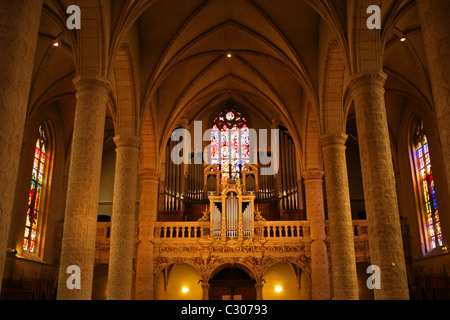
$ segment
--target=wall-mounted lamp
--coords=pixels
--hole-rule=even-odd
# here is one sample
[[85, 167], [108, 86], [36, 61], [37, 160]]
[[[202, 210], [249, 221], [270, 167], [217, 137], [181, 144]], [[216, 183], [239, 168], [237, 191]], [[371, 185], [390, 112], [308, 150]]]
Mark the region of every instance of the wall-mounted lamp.
[[182, 290], [183, 293], [186, 294], [191, 290], [187, 287], [183, 287]]
[[19, 252], [15, 249], [9, 248], [7, 250], [7, 254], [14, 255], [15, 255]]
[[277, 285], [274, 290], [276, 291], [274, 292], [280, 293], [284, 290], [283, 289], [282, 287], [283, 286]]

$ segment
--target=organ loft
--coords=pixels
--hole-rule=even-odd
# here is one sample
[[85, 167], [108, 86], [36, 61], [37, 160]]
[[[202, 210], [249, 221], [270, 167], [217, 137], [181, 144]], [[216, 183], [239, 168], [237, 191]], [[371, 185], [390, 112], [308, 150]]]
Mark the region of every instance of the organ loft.
[[450, 35], [448, 28], [450, 9], [449, 0], [188, 0], [0, 0], [0, 300], [427, 300], [450, 299], [450, 127]]

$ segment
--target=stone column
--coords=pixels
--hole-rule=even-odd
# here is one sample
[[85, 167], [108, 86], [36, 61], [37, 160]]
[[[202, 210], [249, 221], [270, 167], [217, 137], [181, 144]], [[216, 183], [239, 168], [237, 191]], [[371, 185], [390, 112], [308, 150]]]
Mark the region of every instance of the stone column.
[[345, 152], [346, 148], [345, 143], [347, 139], [347, 135], [330, 135], [321, 136], [321, 141], [324, 160], [326, 189], [330, 235], [330, 246], [332, 266], [332, 275], [334, 290], [334, 299], [341, 300], [359, 300], [354, 242], [347, 170], [346, 156]]
[[[440, 138], [444, 159], [450, 159], [450, 76], [450, 35], [449, 31], [450, 15], [450, 1], [446, 0], [417, 0], [418, 4], [426, 55], [428, 63], [428, 67], [432, 90], [433, 91], [434, 107], [439, 128]], [[447, 183], [450, 183], [450, 161], [445, 161]]]
[[34, 62], [43, 0], [30, 1], [26, 0], [2, 0], [0, 4], [0, 165], [0, 289], [2, 283], [14, 198], [19, 165], [22, 147], [23, 135], [27, 110]]
[[202, 283], [202, 300], [209, 300], [209, 293], [210, 285], [207, 283]]
[[140, 172], [140, 198], [139, 221], [139, 236], [137, 252], [135, 291], [135, 300], [153, 300], [154, 298], [154, 256], [153, 252], [154, 222], [157, 221], [158, 203], [158, 190], [160, 173], [152, 170], [144, 170]]
[[133, 262], [134, 257], [135, 233], [136, 198], [137, 183], [141, 138], [133, 136], [119, 136], [114, 138], [116, 145], [116, 165], [114, 181], [114, 189], [110, 247], [108, 281], [108, 289], [107, 296], [109, 300], [131, 300], [132, 296]]
[[263, 300], [263, 296], [262, 292], [264, 285], [265, 282], [263, 278], [262, 277], [262, 273], [260, 272], [257, 273], [261, 274], [257, 276], [256, 279], [255, 287], [256, 291], [256, 300], [260, 301]]
[[[106, 106], [110, 89], [110, 84], [105, 78], [92, 76], [88, 77], [78, 77], [73, 80], [77, 91], [76, 96], [77, 100], [70, 161], [63, 234], [57, 298], [63, 300], [91, 300], [94, 262], [95, 254], [95, 244], [97, 224], [98, 206], [103, 147]], [[67, 268], [73, 265], [78, 266], [80, 270], [81, 282], [81, 289], [74, 289], [70, 290], [67, 286], [67, 279], [71, 276], [67, 272]]]
[[409, 299], [408, 287], [398, 206], [395, 180], [384, 96], [384, 84], [387, 76], [384, 73], [353, 75], [350, 85], [351, 92], [354, 99], [362, 172], [368, 229], [371, 264], [381, 268], [381, 290], [375, 290], [375, 299]]
[[256, 300], [258, 301], [262, 301], [263, 299], [263, 286], [264, 286], [261, 279], [259, 279], [255, 285], [256, 293]]
[[310, 222], [311, 240], [312, 238], [311, 248], [312, 300], [327, 300], [331, 299], [330, 285], [329, 268], [327, 245], [325, 241], [325, 221], [324, 208], [323, 185], [323, 178], [324, 172], [319, 170], [308, 170], [303, 173], [305, 187], [306, 211]]

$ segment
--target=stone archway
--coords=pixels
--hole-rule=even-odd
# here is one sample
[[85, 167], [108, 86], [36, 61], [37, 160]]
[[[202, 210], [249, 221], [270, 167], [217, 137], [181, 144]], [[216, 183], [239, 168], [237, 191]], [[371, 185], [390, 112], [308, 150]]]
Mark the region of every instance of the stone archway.
[[252, 277], [251, 272], [247, 272], [246, 268], [239, 265], [223, 265], [217, 269], [212, 274], [209, 281], [209, 300], [256, 300], [256, 280]]

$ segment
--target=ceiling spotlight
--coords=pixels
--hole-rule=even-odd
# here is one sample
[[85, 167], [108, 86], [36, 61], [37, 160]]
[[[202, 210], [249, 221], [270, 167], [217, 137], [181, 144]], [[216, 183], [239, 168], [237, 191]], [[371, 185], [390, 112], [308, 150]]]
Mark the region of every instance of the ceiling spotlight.
[[399, 40], [402, 42], [406, 41], [406, 39], [407, 38], [403, 37]]
[[230, 58], [232, 57], [232, 54], [231, 53], [227, 53], [227, 57]]
[[59, 46], [59, 42], [58, 41], [54, 41], [53, 44], [54, 47], [58, 47]]

